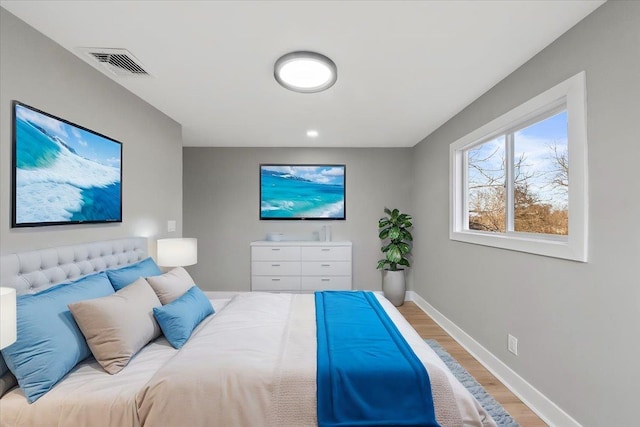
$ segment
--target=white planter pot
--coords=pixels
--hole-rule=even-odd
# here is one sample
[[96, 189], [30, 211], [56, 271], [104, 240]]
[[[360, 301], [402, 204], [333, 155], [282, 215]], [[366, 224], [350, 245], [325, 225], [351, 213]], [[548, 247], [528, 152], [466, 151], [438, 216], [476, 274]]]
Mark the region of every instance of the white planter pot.
[[403, 270], [392, 271], [388, 270], [382, 270], [382, 287], [384, 295], [394, 306], [401, 306], [404, 302], [406, 288], [405, 279], [405, 271]]

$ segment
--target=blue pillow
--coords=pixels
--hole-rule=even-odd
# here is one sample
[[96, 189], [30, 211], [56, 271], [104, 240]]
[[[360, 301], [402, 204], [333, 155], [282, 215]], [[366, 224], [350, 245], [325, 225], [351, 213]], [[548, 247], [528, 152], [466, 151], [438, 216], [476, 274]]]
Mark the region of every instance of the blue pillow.
[[3, 350], [2, 354], [8, 367], [12, 371], [29, 402], [32, 403], [48, 391], [81, 361], [88, 357], [91, 353], [83, 335], [73, 318], [67, 305], [74, 302], [106, 296], [115, 293], [105, 273], [101, 272], [81, 279], [75, 282], [56, 286], [36, 294], [17, 296], [17, 341]]
[[166, 338], [173, 347], [177, 349], [181, 348], [189, 338], [192, 332], [200, 322], [208, 316], [215, 312], [209, 300], [206, 296], [197, 286], [193, 286], [183, 295], [169, 304], [159, 307], [153, 307], [154, 315]]
[[139, 262], [119, 269], [111, 270], [107, 270], [107, 275], [114, 289], [117, 291], [133, 283], [140, 277], [147, 278], [145, 277], [161, 275], [161, 271], [153, 259], [149, 257]]

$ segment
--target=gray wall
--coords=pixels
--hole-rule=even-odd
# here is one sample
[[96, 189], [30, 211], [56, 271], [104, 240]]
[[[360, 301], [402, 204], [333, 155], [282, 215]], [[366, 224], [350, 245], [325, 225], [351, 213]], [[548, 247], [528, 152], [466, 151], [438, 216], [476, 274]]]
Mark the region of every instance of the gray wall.
[[[296, 235], [309, 235], [325, 224], [332, 225], [333, 240], [349, 240], [353, 242], [353, 288], [380, 290], [381, 274], [375, 267], [380, 256], [380, 242], [377, 236], [377, 220], [384, 215], [384, 206], [406, 210], [410, 203], [411, 155], [413, 148], [392, 149], [208, 148], [184, 148], [184, 236], [199, 238], [199, 263], [188, 270], [204, 290], [227, 291], [246, 291], [250, 289], [250, 257], [249, 242], [264, 239], [268, 231], [276, 231]], [[346, 164], [346, 221], [259, 221], [259, 163], [333, 163]]]
[[[640, 2], [609, 1], [416, 146], [413, 166], [416, 231], [414, 290], [541, 392], [585, 426], [623, 426], [637, 420], [640, 342], [640, 284], [638, 269], [640, 258], [640, 175], [637, 168], [640, 155]], [[449, 211], [448, 147], [454, 141], [581, 70], [586, 70], [588, 106], [589, 196], [589, 263], [580, 263], [451, 241], [448, 237]], [[507, 352], [507, 333], [515, 335], [519, 341], [519, 357]]]
[[[180, 237], [182, 225], [182, 141], [180, 125], [103, 75], [5, 10], [0, 7], [0, 253], [10, 253], [22, 250], [69, 244], [134, 235], [152, 237], [150, 248], [153, 253], [156, 237], [166, 234], [168, 219], [178, 220], [178, 231], [167, 235]], [[18, 100], [39, 109], [104, 134], [123, 143], [123, 220], [122, 224], [62, 226], [10, 229], [11, 195], [11, 100]]]
[[[640, 353], [640, 283], [637, 270], [640, 259], [640, 229], [635, 225], [640, 217], [640, 180], [636, 163], [640, 157], [640, 133], [637, 124], [640, 113], [640, 3], [609, 1], [413, 149], [266, 149], [182, 148], [179, 125], [0, 8], [0, 253], [132, 235], [199, 237], [200, 262], [189, 269], [204, 290], [249, 290], [249, 241], [263, 238], [267, 232], [310, 233], [324, 224], [332, 224], [334, 239], [354, 242], [354, 286], [363, 289], [380, 289], [380, 274], [374, 267], [380, 254], [376, 226], [384, 206], [398, 207], [414, 214], [416, 243], [410, 287], [585, 426], [627, 425], [635, 416], [640, 369], [636, 359]], [[578, 263], [450, 241], [448, 237], [448, 144], [581, 70], [587, 71], [590, 202], [589, 264]], [[19, 100], [124, 142], [124, 220], [123, 224], [10, 229], [11, 99]], [[258, 164], [265, 162], [318, 163], [345, 163], [347, 167], [347, 221], [328, 222], [278, 222], [258, 220]], [[506, 349], [507, 332], [519, 338], [519, 357], [512, 356]], [[166, 220], [178, 220], [177, 233], [166, 233]]]

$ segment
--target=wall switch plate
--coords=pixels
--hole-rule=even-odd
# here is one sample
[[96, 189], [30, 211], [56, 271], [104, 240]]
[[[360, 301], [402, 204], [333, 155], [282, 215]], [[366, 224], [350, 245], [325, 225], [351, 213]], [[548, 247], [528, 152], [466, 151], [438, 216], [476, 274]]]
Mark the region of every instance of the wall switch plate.
[[510, 334], [508, 334], [508, 350], [512, 353], [517, 356], [518, 354], [517, 344], [518, 342], [517, 338], [513, 336]]
[[167, 224], [167, 231], [170, 232], [175, 232], [176, 230], [176, 221], [174, 220], [169, 220]]

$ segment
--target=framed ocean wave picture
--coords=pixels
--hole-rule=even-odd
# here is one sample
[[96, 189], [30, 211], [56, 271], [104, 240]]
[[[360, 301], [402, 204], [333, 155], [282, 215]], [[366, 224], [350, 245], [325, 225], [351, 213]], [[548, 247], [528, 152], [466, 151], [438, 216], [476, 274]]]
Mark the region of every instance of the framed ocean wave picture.
[[101, 223], [122, 222], [122, 144], [111, 138], [14, 100], [13, 105], [12, 223], [12, 227], [27, 227], [68, 224]]
[[346, 166], [338, 164], [312, 165], [270, 164], [260, 164], [260, 220], [346, 220], [346, 203], [345, 182]]

